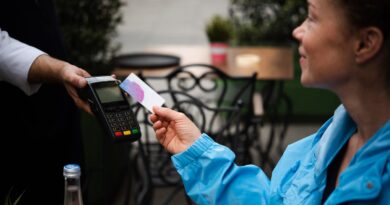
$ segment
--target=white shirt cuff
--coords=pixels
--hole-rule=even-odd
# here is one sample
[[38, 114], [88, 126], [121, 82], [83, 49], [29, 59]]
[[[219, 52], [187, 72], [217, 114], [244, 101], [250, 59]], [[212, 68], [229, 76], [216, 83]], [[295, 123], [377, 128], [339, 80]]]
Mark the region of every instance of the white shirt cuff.
[[38, 49], [23, 43], [19, 41], [8, 36], [8, 33], [0, 30], [0, 79], [10, 83], [16, 86], [22, 90], [28, 95], [31, 95], [38, 91], [41, 85], [42, 84], [32, 84], [28, 82], [28, 74], [32, 64], [37, 57], [45, 53]]

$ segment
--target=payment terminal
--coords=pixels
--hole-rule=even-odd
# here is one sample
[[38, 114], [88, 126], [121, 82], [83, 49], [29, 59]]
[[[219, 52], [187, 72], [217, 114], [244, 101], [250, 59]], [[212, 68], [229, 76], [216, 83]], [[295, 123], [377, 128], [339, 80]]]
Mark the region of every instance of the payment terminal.
[[138, 140], [141, 136], [140, 127], [130, 107], [125, 95], [119, 87], [119, 81], [110, 76], [99, 76], [95, 77], [90, 77], [86, 78], [87, 82], [88, 82], [86, 87], [78, 91], [81, 98], [88, 101], [93, 112], [98, 119], [106, 133], [110, 135], [114, 141], [130, 141], [132, 142]]

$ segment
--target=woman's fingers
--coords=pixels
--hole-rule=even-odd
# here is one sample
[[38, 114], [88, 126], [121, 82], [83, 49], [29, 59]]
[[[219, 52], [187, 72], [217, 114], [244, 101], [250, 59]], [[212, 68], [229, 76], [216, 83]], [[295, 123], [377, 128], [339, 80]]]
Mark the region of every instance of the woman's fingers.
[[156, 135], [160, 142], [165, 138], [164, 135], [166, 132], [166, 128], [164, 127], [161, 128], [156, 130]]
[[155, 114], [151, 114], [149, 118], [152, 123], [154, 123], [158, 120], [158, 116]]
[[154, 130], [157, 130], [161, 128], [162, 126], [163, 128], [162, 124], [163, 125], [161, 121], [156, 121], [153, 125]]
[[165, 120], [154, 114], [151, 114], [149, 118], [153, 124], [153, 128], [156, 130], [162, 127], [166, 127], [166, 128], [168, 127], [170, 122]]
[[175, 120], [181, 117], [181, 113], [178, 112], [168, 108], [163, 107], [159, 107], [155, 106], [154, 105], [153, 110], [155, 113], [157, 115], [167, 120], [172, 121], [170, 120]]

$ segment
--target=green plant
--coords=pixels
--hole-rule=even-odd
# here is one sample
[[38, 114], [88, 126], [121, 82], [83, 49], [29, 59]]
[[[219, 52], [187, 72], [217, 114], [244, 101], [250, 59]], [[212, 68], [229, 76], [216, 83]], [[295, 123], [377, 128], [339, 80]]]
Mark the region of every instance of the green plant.
[[111, 40], [116, 34], [116, 26], [122, 21], [122, 16], [119, 10], [123, 4], [121, 0], [78, 0], [76, 1], [62, 0], [55, 1], [58, 15], [60, 22], [60, 27], [63, 35], [65, 47], [68, 53], [69, 61], [87, 70], [92, 74], [108, 74], [110, 71], [110, 60], [116, 54], [120, 47], [118, 44], [113, 44]]
[[225, 18], [219, 15], [214, 15], [207, 24], [206, 27], [206, 33], [208, 37], [210, 42], [220, 42], [227, 43], [231, 40], [233, 33], [233, 27], [232, 23], [229, 18]]
[[15, 201], [12, 201], [11, 197], [12, 193], [13, 187], [11, 187], [5, 199], [4, 204], [5, 205], [17, 205], [21, 199], [24, 193], [24, 191], [17, 197]]
[[292, 41], [292, 37], [291, 33], [294, 28], [299, 25], [306, 16], [306, 0], [232, 0], [231, 7], [231, 16], [235, 26], [236, 37], [235, 42], [239, 45], [280, 44], [287, 44]]

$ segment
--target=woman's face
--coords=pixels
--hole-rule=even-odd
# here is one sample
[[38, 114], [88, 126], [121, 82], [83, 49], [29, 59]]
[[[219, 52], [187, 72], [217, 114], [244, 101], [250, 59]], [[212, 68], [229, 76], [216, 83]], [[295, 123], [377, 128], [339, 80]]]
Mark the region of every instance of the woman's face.
[[302, 24], [293, 31], [293, 36], [300, 42], [299, 52], [301, 57], [300, 60], [301, 70], [302, 68], [301, 82], [304, 86], [325, 88], [332, 89], [336, 89], [350, 79], [352, 72], [352, 66], [354, 62], [353, 43], [353, 39], [352, 30], [342, 10], [336, 5], [335, 1], [329, 0], [308, 0], [308, 17]]

